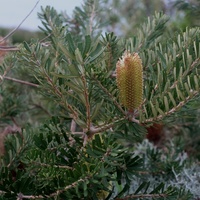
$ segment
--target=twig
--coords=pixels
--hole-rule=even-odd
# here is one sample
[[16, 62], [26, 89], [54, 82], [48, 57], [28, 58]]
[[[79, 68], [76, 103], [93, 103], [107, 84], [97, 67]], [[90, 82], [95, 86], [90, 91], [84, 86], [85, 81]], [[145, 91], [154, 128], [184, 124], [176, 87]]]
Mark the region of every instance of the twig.
[[73, 168], [69, 166], [66, 166], [62, 165], [64, 166], [60, 165], [54, 165], [43, 163], [35, 162], [31, 162], [31, 164], [37, 165], [45, 167], [52, 167], [56, 168], [63, 169], [73, 170]]
[[71, 184], [66, 186], [65, 188], [58, 190], [53, 193], [49, 195], [40, 195], [36, 196], [32, 195], [25, 195], [21, 193], [18, 194], [18, 198], [19, 200], [28, 199], [46, 199], [51, 197], [55, 197], [64, 192], [72, 188], [76, 187], [79, 183], [84, 182], [90, 178], [91, 177], [85, 177], [84, 179], [80, 179]]
[[114, 121], [108, 124], [106, 124], [104, 125], [99, 127], [95, 127], [91, 126], [90, 128], [88, 137], [91, 138], [94, 134], [102, 132], [109, 129], [116, 123], [123, 121], [123, 120], [127, 118], [125, 117], [121, 117], [123, 118], [117, 119]]
[[81, 79], [83, 83], [84, 87], [84, 92], [83, 90], [85, 99], [86, 115], [87, 121], [86, 124], [87, 122], [87, 128], [89, 131], [91, 122], [90, 109], [89, 95], [86, 79], [84, 73], [81, 77]]
[[2, 42], [11, 36], [16, 32], [16, 30], [20, 29], [19, 28], [23, 23], [31, 14], [36, 7], [40, 0], [38, 0], [35, 5], [25, 18], [24, 18], [18, 26], [10, 32], [1, 40], [0, 39], [0, 44]]
[[184, 101], [181, 101], [178, 105], [174, 107], [170, 110], [166, 112], [163, 114], [161, 114], [156, 117], [150, 118], [143, 121], [142, 124], [150, 123], [155, 121], [159, 121], [163, 119], [165, 117], [170, 115], [174, 113], [182, 107], [193, 97], [198, 95], [199, 93], [198, 91], [194, 91], [192, 94], [192, 96], [190, 96], [186, 97]]
[[10, 51], [17, 51], [20, 49], [14, 46], [0, 46], [0, 51], [7, 51], [5, 52]]
[[45, 37], [39, 41], [39, 42], [43, 44], [45, 40], [51, 36], [53, 34], [51, 33], [49, 34]]
[[32, 83], [25, 81], [13, 78], [5, 76], [3, 76], [3, 79], [11, 80], [12, 81], [23, 84], [35, 87], [39, 87], [39, 85], [37, 84]]
[[72, 118], [70, 129], [70, 131], [74, 133], [76, 130], [76, 123]]
[[129, 195], [125, 197], [121, 198], [115, 198], [115, 200], [127, 200], [132, 199], [135, 198], [133, 199], [144, 198], [157, 198], [164, 197], [162, 198], [169, 196], [166, 194], [139, 194], [135, 195]]

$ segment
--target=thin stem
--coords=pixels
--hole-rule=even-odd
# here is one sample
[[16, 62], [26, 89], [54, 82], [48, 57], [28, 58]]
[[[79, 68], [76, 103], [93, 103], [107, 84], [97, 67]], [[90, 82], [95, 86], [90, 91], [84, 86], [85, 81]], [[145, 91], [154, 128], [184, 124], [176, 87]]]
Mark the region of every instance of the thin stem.
[[14, 46], [0, 46], [0, 51], [7, 51], [5, 52], [10, 51], [17, 51], [20, 49]]
[[43, 163], [35, 162], [31, 162], [31, 164], [37, 165], [45, 167], [52, 167], [62, 169], [66, 169], [73, 170], [73, 168], [69, 166], [66, 166], [62, 165], [64, 166], [60, 165], [54, 165]]
[[155, 198], [166, 197], [169, 195], [165, 194], [138, 194], [136, 195], [129, 195], [125, 197], [121, 198], [115, 198], [115, 200], [127, 200], [132, 199], [135, 198], [133, 199], [144, 198]]
[[124, 118], [117, 119], [114, 121], [108, 124], [102, 125], [104, 126], [96, 127], [91, 126], [90, 128], [88, 137], [91, 138], [94, 134], [102, 132], [107, 130], [114, 126], [114, 124], [122, 121], [126, 119], [126, 117], [122, 117]]
[[91, 122], [90, 113], [90, 109], [89, 94], [87, 84], [86, 79], [84, 75], [81, 76], [81, 77], [84, 87], [85, 104], [86, 108], [86, 116], [87, 120], [86, 125], [87, 123], [87, 128], [89, 131]]
[[14, 82], [17, 82], [18, 83], [27, 85], [35, 87], [39, 87], [39, 85], [37, 84], [32, 83], [25, 81], [13, 78], [5, 76], [3, 76], [3, 79], [10, 80]]
[[[174, 80], [173, 84], [171, 86], [170, 85], [168, 89], [162, 92], [162, 96], [163, 95], [167, 94], [170, 90], [174, 89], [185, 77], [186, 79], [186, 75], [187, 76], [189, 72], [191, 72], [198, 63], [200, 59], [200, 58], [198, 58], [194, 61], [192, 61], [194, 62], [190, 65], [189, 70], [185, 70], [185, 72], [180, 76], [178, 76], [176, 80]], [[159, 88], [161, 85], [156, 84], [152, 90], [153, 94], [154, 94], [154, 97], [159, 96], [156, 94], [155, 96], [154, 92], [155, 94], [156, 92]]]
[[73, 119], [71, 122], [70, 130], [73, 134], [76, 130], [76, 123]]
[[42, 43], [53, 34], [51, 33], [49, 34], [38, 42]]
[[[7, 67], [4, 72], [2, 76], [0, 74], [0, 79], [2, 79], [3, 81], [3, 77], [5, 77], [8, 72], [13, 68], [14, 64], [13, 62], [12, 64]], [[1, 80], [0, 81], [1, 83]]]
[[76, 187], [79, 183], [84, 182], [90, 178], [91, 177], [85, 177], [84, 179], [80, 179], [76, 181], [69, 185], [68, 185], [62, 189], [58, 190], [53, 193], [49, 195], [40, 195], [36, 196], [32, 195], [25, 195], [21, 193], [18, 194], [18, 198], [19, 200], [26, 199], [44, 199], [52, 197], [55, 197], [64, 192], [72, 188]]
[[147, 119], [140, 123], [144, 124], [153, 122], [162, 120], [163, 118], [170, 115], [174, 113], [182, 107], [193, 97], [198, 95], [199, 93], [198, 91], [194, 91], [192, 95], [193, 96], [188, 96], [185, 100], [180, 102], [177, 106], [173, 107], [172, 109], [167, 112], [163, 113], [165, 114], [159, 115], [156, 117], [151, 118]]

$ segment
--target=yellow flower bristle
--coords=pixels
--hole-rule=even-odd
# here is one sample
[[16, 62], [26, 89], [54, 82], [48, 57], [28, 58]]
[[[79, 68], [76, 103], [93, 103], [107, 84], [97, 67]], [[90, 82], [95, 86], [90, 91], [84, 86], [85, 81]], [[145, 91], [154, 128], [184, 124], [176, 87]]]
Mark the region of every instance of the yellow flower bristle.
[[141, 104], [143, 99], [143, 69], [142, 62], [138, 54], [136, 53], [131, 54], [131, 53], [126, 51], [120, 60], [117, 62], [116, 67], [116, 72], [117, 84], [119, 91], [119, 95], [120, 101], [124, 107], [128, 109], [129, 111], [133, 111], [138, 108]]

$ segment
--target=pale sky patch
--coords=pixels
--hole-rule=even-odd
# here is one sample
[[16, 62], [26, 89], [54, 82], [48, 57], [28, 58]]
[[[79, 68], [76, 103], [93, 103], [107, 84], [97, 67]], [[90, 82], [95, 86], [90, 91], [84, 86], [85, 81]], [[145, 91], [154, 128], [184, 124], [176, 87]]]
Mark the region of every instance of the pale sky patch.
[[[32, 9], [35, 5], [38, 0], [0, 0], [0, 27], [7, 28], [16, 28]], [[68, 12], [66, 13], [71, 16], [72, 13], [75, 6], [79, 6], [83, 4], [83, 0], [40, 0], [39, 4], [37, 6], [32, 13], [21, 26], [21, 28], [31, 30], [38, 30], [38, 26], [41, 26], [40, 20], [38, 18], [37, 13], [42, 11], [41, 10], [41, 6], [45, 7], [48, 5], [52, 6], [59, 12], [64, 11]]]

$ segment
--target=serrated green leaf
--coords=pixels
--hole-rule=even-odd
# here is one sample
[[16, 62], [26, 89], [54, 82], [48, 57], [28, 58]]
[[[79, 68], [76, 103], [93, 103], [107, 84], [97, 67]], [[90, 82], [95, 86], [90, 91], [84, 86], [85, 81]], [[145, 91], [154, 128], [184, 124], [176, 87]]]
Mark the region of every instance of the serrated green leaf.
[[122, 195], [128, 191], [130, 187], [129, 184], [125, 184], [124, 188], [122, 190], [117, 196], [118, 198], [121, 197], [122, 197]]
[[96, 117], [99, 112], [99, 111], [101, 108], [103, 104], [104, 100], [103, 98], [101, 102], [96, 104], [94, 108], [91, 112], [91, 120], [92, 120]]
[[96, 59], [104, 52], [105, 48], [105, 47], [102, 48], [100, 48], [102, 49], [93, 56], [88, 58], [86, 62], [87, 63], [91, 63], [92, 62]]
[[40, 43], [37, 43], [34, 50], [36, 51], [34, 52], [39, 52], [40, 51], [40, 47], [41, 47]]
[[164, 189], [164, 185], [165, 187], [164, 183], [160, 183], [150, 194], [159, 193], [161, 190], [161, 193]]
[[[195, 57], [197, 58], [198, 57], [197, 48], [196, 41], [194, 41], [194, 47]], [[197, 40], [197, 42], [198, 42], [198, 41]]]
[[190, 93], [190, 89], [187, 83], [185, 82], [184, 84], [186, 91], [189, 97]]
[[79, 126], [84, 128], [85, 126], [86, 128], [86, 122], [80, 119], [76, 119], [76, 122]]
[[177, 84], [175, 88], [176, 88], [177, 95], [179, 99], [185, 101], [185, 98], [182, 92], [179, 90]]
[[179, 73], [179, 77], [182, 77], [183, 75], [183, 67], [181, 67]]
[[91, 47], [91, 39], [90, 35], [86, 35], [85, 37], [85, 41], [84, 48], [83, 55], [86, 55], [89, 51]]
[[174, 107], [176, 106], [176, 102], [173, 96], [169, 91], [168, 94], [172, 103]]
[[166, 61], [163, 55], [160, 51], [157, 51], [157, 53], [161, 60], [161, 62], [164, 68], [168, 67], [166, 65]]
[[75, 56], [76, 60], [79, 64], [83, 64], [83, 58], [81, 54], [81, 53], [77, 47], [75, 51]]
[[167, 80], [163, 89], [163, 92], [165, 92], [169, 90], [170, 86], [170, 80]]
[[65, 48], [67, 47], [63, 46], [63, 43], [59, 42], [57, 44], [60, 48], [67, 59], [71, 59], [69, 58], [74, 59], [75, 58], [74, 53], [75, 52], [72, 52], [69, 50]]
[[158, 74], [157, 78], [158, 82], [157, 80], [158, 85], [162, 85], [162, 76], [160, 66], [161, 65], [157, 64], [157, 76]]
[[164, 110], [163, 112], [159, 107], [157, 107], [157, 111], [158, 111], [160, 115], [165, 116]]
[[70, 72], [70, 75], [77, 77], [75, 76], [79, 77], [78, 76], [80, 77], [80, 74], [78, 69], [77, 66], [72, 65], [68, 65], [67, 68], [68, 68]]
[[75, 47], [73, 39], [70, 33], [69, 32], [66, 36], [67, 41], [68, 43], [69, 51], [73, 53], [74, 54], [76, 48]]
[[45, 66], [45, 70], [46, 68], [49, 72], [50, 70], [50, 68], [52, 60], [49, 58], [46, 60]]
[[196, 75], [194, 75], [195, 88], [198, 92], [199, 90], [199, 83], [198, 79]]
[[166, 96], [164, 96], [164, 101], [165, 109], [168, 113], [169, 109], [169, 104], [168, 100]]
[[24, 42], [24, 46], [26, 50], [30, 53], [31, 53], [31, 50], [27, 42], [25, 40]]
[[23, 55], [22, 56], [22, 57], [27, 63], [30, 62], [29, 58]]
[[145, 117], [142, 110], [141, 109], [137, 110], [139, 111], [139, 121], [141, 122], [145, 121]]
[[190, 89], [191, 87], [190, 76], [187, 76], [187, 82]]
[[[134, 193], [135, 195], [139, 193], [139, 192], [145, 188], [145, 190], [146, 192], [150, 184], [150, 182], [143, 182]], [[144, 194], [145, 194], [145, 193], [144, 192]]]
[[84, 193], [84, 197], [87, 197], [88, 195], [88, 190], [87, 183], [83, 182], [83, 187]]
[[154, 117], [157, 117], [157, 112], [152, 102], [150, 100], [150, 104], [152, 112]]
[[146, 117], [147, 118], [149, 118], [149, 116], [145, 105], [143, 106]]
[[175, 66], [173, 71], [174, 79], [175, 81], [177, 78], [177, 73], [176, 75], [177, 68]]
[[65, 83], [70, 89], [73, 89], [71, 90], [77, 93], [83, 93], [82, 87], [81, 89], [78, 85], [77, 85], [72, 82], [68, 81]]

